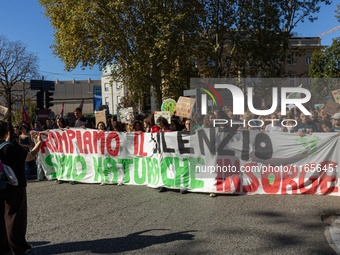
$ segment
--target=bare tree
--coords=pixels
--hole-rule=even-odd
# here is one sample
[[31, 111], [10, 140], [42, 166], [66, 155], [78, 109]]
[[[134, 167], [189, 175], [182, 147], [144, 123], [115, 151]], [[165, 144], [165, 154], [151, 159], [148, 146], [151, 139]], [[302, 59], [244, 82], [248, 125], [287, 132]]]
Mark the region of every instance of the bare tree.
[[23, 96], [27, 93], [28, 88], [30, 79], [38, 77], [38, 58], [36, 54], [28, 51], [27, 48], [28, 46], [19, 41], [10, 41], [4, 36], [0, 36], [0, 96], [5, 99], [8, 110], [5, 118], [10, 124], [12, 121], [12, 113], [11, 109], [16, 100], [21, 101]]

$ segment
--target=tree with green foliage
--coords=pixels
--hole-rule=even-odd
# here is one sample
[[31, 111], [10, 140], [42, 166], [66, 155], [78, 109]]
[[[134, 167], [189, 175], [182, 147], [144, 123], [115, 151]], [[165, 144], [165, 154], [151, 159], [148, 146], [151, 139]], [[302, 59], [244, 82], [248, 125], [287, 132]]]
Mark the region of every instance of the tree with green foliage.
[[[331, 95], [331, 91], [340, 87], [340, 85], [337, 78], [340, 78], [340, 37], [337, 38], [335, 38], [330, 46], [324, 49], [320, 50], [314, 52], [312, 57], [311, 62], [309, 69], [309, 75], [313, 78], [311, 86], [313, 95], [318, 103], [324, 101], [325, 97]], [[318, 78], [329, 78], [327, 79], [316, 79]], [[329, 79], [333, 77], [334, 79]]]
[[164, 83], [171, 76], [173, 80], [180, 76], [175, 72], [179, 64], [178, 56], [189, 59], [192, 55], [199, 27], [199, 14], [202, 3], [197, 0], [176, 0], [172, 1], [144, 0], [106, 1], [102, 0], [82, 1], [67, 0], [63, 1], [53, 0], [39, 0], [45, 11], [45, 15], [51, 22], [52, 26], [55, 30], [54, 37], [53, 53], [64, 62], [66, 70], [71, 70], [80, 65], [84, 67], [98, 65], [102, 68], [110, 64], [118, 66], [112, 74], [112, 78], [120, 80], [124, 77], [124, 84], [137, 95], [141, 96], [152, 88], [154, 94], [156, 109], [160, 109], [163, 95], [167, 88]]

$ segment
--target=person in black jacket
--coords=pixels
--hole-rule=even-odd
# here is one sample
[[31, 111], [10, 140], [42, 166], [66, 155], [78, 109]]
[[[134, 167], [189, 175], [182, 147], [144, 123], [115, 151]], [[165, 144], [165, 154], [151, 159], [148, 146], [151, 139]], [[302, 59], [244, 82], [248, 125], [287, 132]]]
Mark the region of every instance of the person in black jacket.
[[[40, 149], [42, 143], [41, 138], [36, 132], [32, 132], [31, 134], [33, 138], [37, 140], [37, 142], [33, 149], [29, 152], [19, 145], [14, 143], [10, 143], [4, 146], [0, 151], [0, 158], [2, 163], [12, 168], [18, 180], [18, 186], [7, 185], [4, 189], [0, 190], [0, 254], [3, 254], [11, 250], [13, 254], [23, 254], [31, 250], [32, 246], [26, 242], [25, 238], [27, 225], [27, 204], [26, 185], [27, 187], [25, 172], [25, 161], [31, 161], [36, 157]], [[9, 141], [9, 133], [7, 123], [3, 121], [0, 121], [0, 144]]]

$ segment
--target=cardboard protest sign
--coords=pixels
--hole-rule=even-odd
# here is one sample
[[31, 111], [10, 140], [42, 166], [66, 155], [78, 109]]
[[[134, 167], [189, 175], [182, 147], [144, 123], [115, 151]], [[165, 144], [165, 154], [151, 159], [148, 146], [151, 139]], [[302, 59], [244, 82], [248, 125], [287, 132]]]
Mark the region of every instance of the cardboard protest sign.
[[174, 111], [176, 108], [176, 101], [172, 99], [167, 99], [163, 101], [161, 108], [162, 111], [169, 111], [171, 115], [172, 115]]
[[323, 107], [325, 105], [323, 104], [316, 104], [314, 105], [315, 109], [319, 109]]
[[96, 111], [95, 116], [96, 126], [97, 126], [99, 122], [103, 122], [106, 126], [106, 111], [104, 110], [102, 111]]
[[8, 110], [9, 109], [5, 107], [0, 105], [0, 120], [4, 120], [6, 114]]
[[328, 100], [326, 103], [325, 107], [324, 108], [325, 113], [331, 116], [333, 116], [337, 111], [337, 109], [340, 105], [340, 104], [333, 102], [335, 101]]
[[122, 123], [127, 123], [134, 122], [134, 112], [133, 107], [128, 107], [130, 108], [124, 108], [119, 110], [119, 114], [120, 120]]
[[160, 117], [162, 117], [166, 118], [169, 124], [171, 123], [171, 116], [169, 111], [155, 111], [154, 114], [154, 119], [156, 124], [156, 120]]
[[181, 117], [190, 118], [192, 117], [192, 109], [195, 103], [196, 99], [191, 98], [187, 97], [180, 97], [176, 105], [176, 115]]
[[336, 103], [340, 103], [340, 89], [336, 90], [333, 90], [332, 93], [334, 100]]

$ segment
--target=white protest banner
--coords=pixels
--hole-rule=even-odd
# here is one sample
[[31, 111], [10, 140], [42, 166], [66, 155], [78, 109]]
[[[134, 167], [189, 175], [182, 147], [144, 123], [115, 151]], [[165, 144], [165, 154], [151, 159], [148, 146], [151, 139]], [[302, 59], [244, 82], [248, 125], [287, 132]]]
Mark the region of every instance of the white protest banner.
[[339, 175], [338, 171], [339, 157], [339, 136], [337, 132], [327, 133], [316, 133], [302, 137], [295, 134], [280, 132], [271, 132], [219, 130], [214, 128], [188, 132], [152, 133], [141, 133], [105, 132], [75, 128], [64, 131], [56, 130], [41, 133], [44, 141], [39, 153], [47, 178], [86, 183], [123, 183], [127, 185], [146, 185], [150, 187], [167, 187], [171, 189], [185, 188], [192, 192], [204, 192], [248, 194], [320, 194], [339, 195]]

